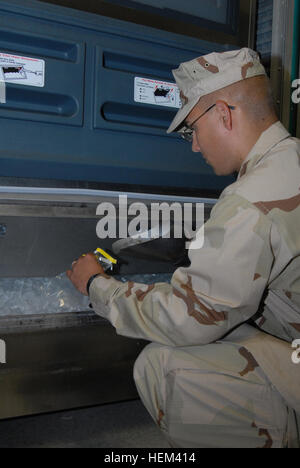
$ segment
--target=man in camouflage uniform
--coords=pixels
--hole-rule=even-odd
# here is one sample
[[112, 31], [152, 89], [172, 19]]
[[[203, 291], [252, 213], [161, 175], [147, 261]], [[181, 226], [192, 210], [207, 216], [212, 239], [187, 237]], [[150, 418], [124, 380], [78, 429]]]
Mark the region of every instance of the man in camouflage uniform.
[[190, 248], [191, 266], [175, 270], [171, 284], [146, 285], [120, 282], [104, 275], [92, 254], [79, 259], [68, 274], [73, 283], [82, 293], [87, 294], [87, 281], [92, 275], [99, 274], [91, 283], [89, 293], [95, 311], [110, 320], [119, 334], [153, 341], [143, 351], [135, 364], [134, 376], [139, 393], [147, 409], [174, 447], [299, 447], [300, 381], [300, 364], [293, 363], [291, 342], [300, 338], [300, 143], [292, 138], [277, 119], [265, 71], [256, 53], [246, 48], [239, 51], [211, 54], [183, 64], [173, 73], [182, 93], [182, 106], [168, 132], [178, 131], [191, 142], [193, 151], [200, 151], [218, 175], [239, 172], [237, 181], [225, 189], [205, 226], [205, 241], [202, 249]]

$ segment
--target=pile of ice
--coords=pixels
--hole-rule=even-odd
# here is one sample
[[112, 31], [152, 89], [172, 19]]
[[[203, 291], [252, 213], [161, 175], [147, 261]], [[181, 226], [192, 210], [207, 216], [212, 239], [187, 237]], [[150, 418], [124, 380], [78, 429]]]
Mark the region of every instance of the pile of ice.
[[[32, 315], [39, 314], [50, 314], [72, 312], [80, 312], [85, 310], [89, 310], [89, 298], [80, 294], [70, 282], [65, 273], [55, 277], [47, 278], [8, 278], [0, 279], [0, 316]], [[151, 284], [159, 282], [170, 282], [172, 275], [168, 274], [148, 274], [144, 275], [137, 275], [119, 276], [115, 278], [123, 282], [132, 281], [145, 284]]]

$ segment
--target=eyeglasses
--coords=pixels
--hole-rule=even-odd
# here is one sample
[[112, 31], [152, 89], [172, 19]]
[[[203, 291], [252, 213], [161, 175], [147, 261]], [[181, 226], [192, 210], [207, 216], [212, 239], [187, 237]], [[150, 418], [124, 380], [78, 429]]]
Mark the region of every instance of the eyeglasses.
[[[180, 132], [183, 139], [184, 139], [190, 143], [194, 142], [193, 141], [194, 128], [193, 127], [197, 121], [207, 113], [213, 108], [217, 105], [215, 104], [214, 104], [211, 106], [203, 113], [193, 122], [190, 125], [186, 124], [185, 123], [184, 129]], [[228, 105], [228, 106], [231, 110], [235, 110], [235, 106]]]

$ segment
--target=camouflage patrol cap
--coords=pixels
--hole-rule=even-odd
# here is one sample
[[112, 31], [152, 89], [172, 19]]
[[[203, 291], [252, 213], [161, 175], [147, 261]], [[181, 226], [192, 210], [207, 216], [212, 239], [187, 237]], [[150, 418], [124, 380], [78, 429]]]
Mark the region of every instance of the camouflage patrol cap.
[[176, 115], [167, 132], [168, 133], [175, 131], [183, 122], [201, 98], [206, 95], [248, 78], [266, 74], [265, 68], [261, 63], [258, 54], [254, 51], [248, 48], [244, 48], [239, 50], [229, 51], [221, 53], [211, 53], [207, 55], [196, 58], [191, 61], [182, 63], [178, 69], [172, 71], [180, 91], [182, 107]]

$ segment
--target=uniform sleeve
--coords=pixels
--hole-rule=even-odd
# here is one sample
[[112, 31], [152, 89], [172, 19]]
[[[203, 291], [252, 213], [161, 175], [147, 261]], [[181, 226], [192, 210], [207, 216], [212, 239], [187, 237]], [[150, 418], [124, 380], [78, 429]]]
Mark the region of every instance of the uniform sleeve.
[[235, 326], [249, 319], [256, 313], [262, 296], [268, 282], [272, 265], [274, 260], [271, 242], [272, 223], [266, 216], [247, 200], [235, 194], [225, 197], [217, 203], [204, 227], [204, 244], [202, 248], [196, 248], [197, 244], [191, 244], [189, 252], [191, 264], [188, 268], [178, 268], [172, 278], [171, 284], [159, 283], [150, 286], [131, 282], [123, 283], [114, 279], [96, 278], [90, 287], [90, 296], [95, 312], [109, 320], [119, 334], [174, 346], [188, 346], [211, 343], [221, 338]]

